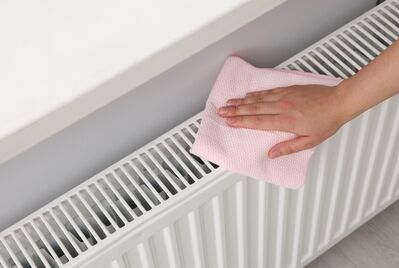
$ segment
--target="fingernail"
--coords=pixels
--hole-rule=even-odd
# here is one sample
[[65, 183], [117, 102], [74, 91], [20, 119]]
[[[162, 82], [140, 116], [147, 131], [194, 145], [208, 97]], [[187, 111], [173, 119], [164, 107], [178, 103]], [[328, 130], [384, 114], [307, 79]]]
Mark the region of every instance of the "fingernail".
[[218, 109], [218, 113], [222, 115], [226, 114], [227, 112], [227, 107], [222, 107]]
[[234, 99], [229, 99], [227, 102], [227, 104], [235, 104], [236, 100]]
[[226, 119], [228, 120], [226, 120], [228, 124], [234, 124], [236, 122], [236, 118], [232, 117], [228, 118]]
[[280, 152], [278, 151], [272, 151], [270, 154], [270, 158], [274, 159], [275, 158], [279, 157], [280, 156]]

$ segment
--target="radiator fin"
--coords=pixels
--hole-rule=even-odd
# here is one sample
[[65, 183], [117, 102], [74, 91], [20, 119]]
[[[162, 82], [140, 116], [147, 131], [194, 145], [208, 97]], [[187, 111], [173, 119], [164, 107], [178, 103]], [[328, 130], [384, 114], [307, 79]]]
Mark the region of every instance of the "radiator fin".
[[[150, 267], [300, 267], [304, 266], [385, 207], [399, 198], [399, 143], [395, 142], [399, 137], [399, 97], [394, 97], [365, 113], [346, 125], [334, 136], [321, 145], [312, 160], [306, 185], [297, 191], [282, 188], [221, 169], [215, 164], [190, 154], [189, 149], [193, 143], [201, 121], [200, 114], [191, 119], [113, 165], [0, 234], [0, 268], [29, 267]], [[324, 74], [344, 78], [352, 76], [396, 40], [399, 34], [399, 0], [388, 0], [280, 65], [276, 68]], [[157, 218], [156, 224], [150, 222]]]

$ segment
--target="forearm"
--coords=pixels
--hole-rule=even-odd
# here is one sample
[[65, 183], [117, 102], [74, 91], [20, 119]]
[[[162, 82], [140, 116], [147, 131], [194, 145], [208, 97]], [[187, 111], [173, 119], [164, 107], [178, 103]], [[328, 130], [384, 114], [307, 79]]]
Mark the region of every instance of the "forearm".
[[396, 41], [373, 61], [352, 77], [343, 81], [337, 88], [337, 92], [342, 100], [342, 108], [343, 120], [346, 122], [352, 119], [373, 106], [398, 93], [399, 93], [399, 41]]

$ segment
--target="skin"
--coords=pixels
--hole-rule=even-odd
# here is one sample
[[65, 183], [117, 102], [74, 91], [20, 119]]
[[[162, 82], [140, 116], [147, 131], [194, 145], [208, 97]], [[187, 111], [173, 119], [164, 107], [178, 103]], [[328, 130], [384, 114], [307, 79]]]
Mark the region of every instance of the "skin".
[[299, 85], [269, 90], [262, 90], [248, 93], [244, 98], [232, 99], [228, 100], [225, 106], [218, 110], [219, 115], [224, 118], [229, 126], [239, 128], [249, 128], [263, 130], [276, 130], [294, 133], [298, 136], [291, 140], [282, 142], [273, 146], [268, 153], [269, 158], [274, 158], [314, 147], [333, 135], [344, 124], [375, 105], [399, 93], [399, 41], [396, 41], [375, 59], [356, 74], [334, 87], [319, 85]]

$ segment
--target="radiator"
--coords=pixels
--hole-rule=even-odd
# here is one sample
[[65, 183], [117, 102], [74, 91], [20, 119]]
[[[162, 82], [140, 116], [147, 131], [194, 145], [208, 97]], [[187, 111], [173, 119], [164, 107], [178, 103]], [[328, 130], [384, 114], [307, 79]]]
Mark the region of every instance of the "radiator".
[[[237, 174], [187, 153], [193, 142], [201, 120], [200, 113], [91, 178], [34, 213], [0, 233], [0, 267], [86, 267], [90, 268], [175, 267], [285, 267], [303, 267], [390, 204], [398, 199], [399, 155], [399, 99], [394, 97], [370, 110], [341, 128], [339, 132], [320, 146], [312, 159], [305, 186], [298, 190], [286, 189]], [[345, 78], [354, 74], [399, 37], [399, 1], [390, 0], [375, 8], [278, 66], [278, 68], [325, 74]]]

